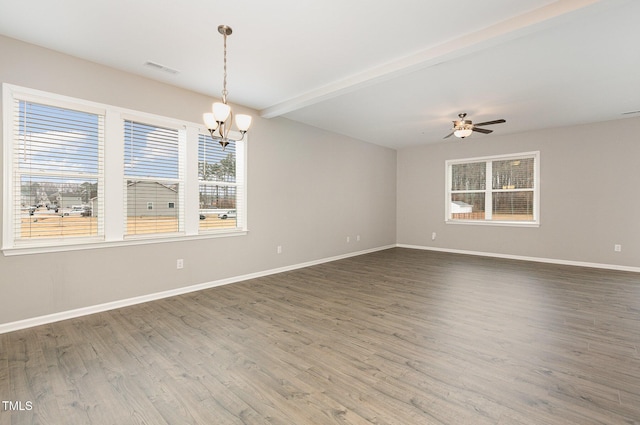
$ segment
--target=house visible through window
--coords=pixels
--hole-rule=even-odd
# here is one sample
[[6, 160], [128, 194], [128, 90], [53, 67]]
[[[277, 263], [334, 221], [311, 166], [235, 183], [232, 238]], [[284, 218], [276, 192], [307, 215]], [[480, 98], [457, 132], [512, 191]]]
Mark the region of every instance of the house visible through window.
[[482, 223], [534, 225], [539, 223], [538, 215], [539, 193], [538, 183], [539, 179], [539, 152], [459, 160], [446, 161], [447, 179], [446, 222]]
[[[180, 169], [179, 130], [126, 120], [124, 124], [124, 165], [126, 200], [125, 214], [127, 235], [180, 232], [182, 228], [180, 212], [175, 207], [179, 202], [182, 173]], [[168, 208], [169, 203], [173, 204], [174, 208]], [[154, 209], [154, 204], [161, 207]]]

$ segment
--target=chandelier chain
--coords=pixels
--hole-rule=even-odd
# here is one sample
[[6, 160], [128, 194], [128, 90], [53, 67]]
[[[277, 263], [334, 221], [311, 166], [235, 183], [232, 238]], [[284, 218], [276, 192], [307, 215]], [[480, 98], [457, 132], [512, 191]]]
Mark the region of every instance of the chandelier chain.
[[228, 93], [227, 88], [227, 36], [226, 31], [223, 35], [224, 41], [224, 71], [222, 97], [223, 103], [227, 104], [227, 102], [226, 98]]

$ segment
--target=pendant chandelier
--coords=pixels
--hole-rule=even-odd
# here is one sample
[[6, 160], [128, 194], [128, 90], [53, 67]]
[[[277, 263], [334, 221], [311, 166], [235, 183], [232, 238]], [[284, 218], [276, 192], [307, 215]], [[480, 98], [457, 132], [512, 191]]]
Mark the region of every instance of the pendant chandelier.
[[233, 113], [230, 106], [227, 103], [227, 36], [232, 35], [232, 29], [224, 24], [218, 27], [218, 32], [223, 35], [224, 41], [224, 72], [222, 96], [222, 102], [216, 102], [212, 104], [212, 112], [203, 114], [204, 122], [211, 135], [212, 139], [218, 141], [222, 146], [223, 150], [232, 141], [237, 141], [242, 140], [251, 124], [252, 116], [238, 113], [235, 117], [236, 126], [241, 135], [240, 139], [230, 139], [229, 134], [233, 120]]

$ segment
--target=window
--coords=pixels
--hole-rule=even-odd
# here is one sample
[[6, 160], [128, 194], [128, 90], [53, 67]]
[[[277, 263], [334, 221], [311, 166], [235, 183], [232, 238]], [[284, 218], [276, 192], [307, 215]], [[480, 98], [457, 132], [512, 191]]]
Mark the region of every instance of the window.
[[537, 225], [539, 221], [539, 152], [459, 160], [446, 161], [447, 180], [446, 201], [446, 222], [451, 223], [481, 223], [521, 225]]
[[103, 189], [103, 178], [104, 114], [89, 112], [78, 105], [57, 106], [24, 98], [14, 98], [12, 122], [10, 128], [12, 142], [4, 151], [10, 153], [4, 165], [10, 167], [11, 176], [5, 188], [9, 193], [11, 200], [8, 209], [11, 215], [10, 226], [3, 231], [17, 244], [37, 241], [78, 238], [100, 238], [103, 234], [99, 202]]
[[246, 143], [232, 143], [224, 150], [206, 134], [202, 125], [20, 87], [2, 83], [4, 136], [2, 140], [4, 172], [2, 249], [5, 255], [78, 249], [89, 243], [93, 247], [133, 243], [148, 243], [189, 238], [241, 235], [246, 234]]
[[[177, 129], [166, 128], [134, 121], [126, 120], [124, 124], [124, 166], [126, 235], [181, 232], [185, 229], [179, 209], [168, 207], [169, 204], [180, 205], [183, 184], [182, 180], [183, 172], [180, 166], [180, 133]], [[161, 208], [165, 204], [168, 208]]]
[[239, 217], [236, 210], [243, 209], [242, 191], [237, 167], [239, 151], [236, 147], [243, 142], [230, 142], [225, 149], [208, 135], [200, 134], [198, 148], [199, 209], [200, 230], [205, 231], [217, 229], [234, 228], [239, 226]]

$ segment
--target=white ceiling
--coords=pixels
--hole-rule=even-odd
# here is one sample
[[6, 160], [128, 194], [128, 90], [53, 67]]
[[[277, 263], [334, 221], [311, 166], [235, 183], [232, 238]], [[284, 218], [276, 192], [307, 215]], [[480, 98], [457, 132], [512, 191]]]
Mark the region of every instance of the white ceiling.
[[[218, 24], [230, 25], [234, 31], [228, 40], [229, 102], [254, 108], [266, 118], [281, 116], [370, 142], [395, 148], [443, 141], [458, 113], [466, 111], [474, 122], [505, 118], [508, 123], [492, 126], [493, 135], [473, 134], [475, 140], [524, 131], [637, 116], [626, 112], [640, 111], [640, 1], [636, 0], [394, 0], [239, 0], [231, 1], [209, 0], [0, 0], [0, 34], [219, 98], [222, 87], [222, 37], [217, 31]], [[170, 74], [144, 65], [148, 60], [176, 70], [178, 74]]]

